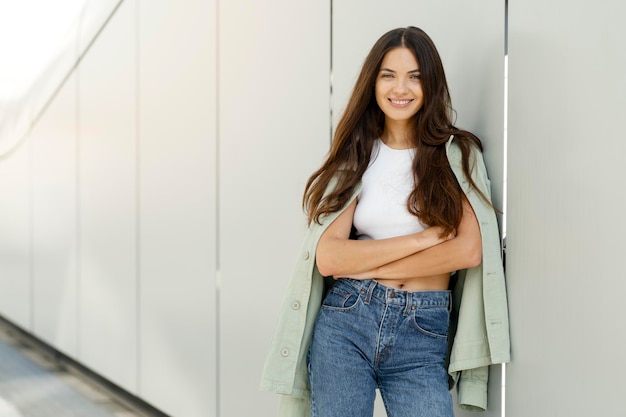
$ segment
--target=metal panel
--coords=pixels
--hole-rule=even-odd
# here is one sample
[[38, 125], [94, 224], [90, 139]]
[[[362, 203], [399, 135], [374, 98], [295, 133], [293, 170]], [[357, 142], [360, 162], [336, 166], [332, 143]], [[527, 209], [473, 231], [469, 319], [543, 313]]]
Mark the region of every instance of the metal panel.
[[220, 416], [273, 416], [277, 414], [278, 396], [259, 392], [262, 367], [284, 293], [304, 231], [305, 220], [301, 207], [301, 197], [308, 176], [319, 166], [328, 148], [330, 133], [329, 95], [330, 43], [330, 2], [315, 0], [300, 2], [277, 0], [261, 2], [253, 0], [220, 2], [220, 98], [219, 102], [220, 124], [219, 138], [220, 142], [220, 271], [221, 275], [220, 310]]
[[626, 366], [620, 355], [626, 350], [626, 317], [623, 313], [623, 291], [626, 285], [619, 276], [623, 254], [623, 236], [626, 231], [624, 184], [626, 176], [626, 140], [619, 124], [626, 106], [626, 53], [623, 47], [626, 29], [622, 23], [626, 3], [607, 0], [596, 2], [556, 0], [552, 1], [529, 0], [511, 3], [509, 12], [510, 96], [508, 167], [508, 248], [507, 263], [514, 359], [507, 369], [507, 417], [623, 415], [623, 378]]
[[[486, 162], [491, 180], [494, 203], [497, 207], [502, 207], [503, 182], [504, 62], [504, 2], [481, 1], [467, 2], [459, 0], [431, 1], [400, 0], [393, 3], [377, 0], [369, 0], [366, 7], [359, 0], [345, 0], [333, 3], [333, 97], [332, 104], [334, 127], [342, 113], [364, 59], [376, 40], [385, 32], [397, 27], [416, 26], [426, 31], [436, 44], [445, 67], [453, 105], [457, 113], [456, 126], [472, 131], [480, 137], [484, 145]], [[489, 389], [489, 409], [484, 416], [499, 416], [501, 411], [500, 365], [491, 368], [491, 383]], [[382, 406], [378, 403], [377, 415], [385, 415]], [[457, 411], [457, 416], [467, 415], [461, 411]]]
[[76, 357], [77, 351], [78, 290], [77, 271], [77, 236], [76, 131], [76, 79], [73, 74], [63, 85], [31, 133], [32, 151], [33, 290], [33, 333], [69, 356]]
[[139, 2], [138, 38], [139, 42], [139, 124], [140, 137], [139, 186], [140, 304], [139, 317], [140, 339], [140, 395], [168, 414], [189, 417], [204, 417], [213, 415], [216, 405], [215, 275], [216, 265], [216, 156], [215, 58], [216, 54], [215, 1], [193, 0], [180, 2], [150, 0]]
[[126, 0], [93, 45], [79, 67], [79, 181], [80, 250], [79, 263], [80, 289], [80, 307], [79, 334], [80, 360], [94, 370], [133, 393], [137, 391], [137, 352], [138, 346], [136, 230], [137, 219], [136, 152], [136, 62], [135, 33], [135, 0]]
[[0, 157], [0, 314], [13, 322], [26, 329], [30, 329], [32, 324], [32, 306], [31, 291], [32, 287], [30, 265], [30, 165], [29, 161], [30, 149], [30, 142], [24, 141], [14, 152]]

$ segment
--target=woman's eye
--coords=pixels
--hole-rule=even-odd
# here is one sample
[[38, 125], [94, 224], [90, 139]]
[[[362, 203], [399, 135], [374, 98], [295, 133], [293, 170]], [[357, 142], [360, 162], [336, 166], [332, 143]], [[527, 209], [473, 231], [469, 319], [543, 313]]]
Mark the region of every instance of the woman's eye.
[[381, 76], [381, 78], [393, 78], [393, 75], [389, 73], [383, 73]]
[[411, 75], [411, 79], [417, 80], [421, 79], [421, 75], [419, 74], [413, 74], [415, 75]]

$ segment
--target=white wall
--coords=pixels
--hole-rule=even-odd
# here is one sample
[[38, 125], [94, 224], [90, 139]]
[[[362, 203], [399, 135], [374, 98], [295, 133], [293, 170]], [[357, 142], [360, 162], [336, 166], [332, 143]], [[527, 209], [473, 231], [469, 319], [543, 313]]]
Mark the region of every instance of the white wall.
[[78, 355], [78, 301], [79, 285], [77, 271], [78, 241], [77, 204], [78, 181], [77, 170], [77, 95], [76, 76], [72, 75], [30, 133], [31, 159], [31, 214], [32, 298], [32, 331], [44, 340], [72, 356]]
[[217, 178], [216, 121], [216, 2], [204, 0], [177, 2], [166, 0], [140, 0], [137, 24], [138, 47], [139, 199], [139, 277], [140, 392], [141, 396], [174, 416], [199, 416], [214, 415], [216, 404], [216, 242], [217, 236], [216, 213]]
[[80, 284], [79, 303], [79, 358], [93, 369], [135, 394], [138, 389], [138, 356], [137, 277], [138, 265], [136, 253], [137, 241], [137, 170], [136, 109], [137, 99], [135, 23], [135, 2], [126, 0], [120, 7], [102, 35], [98, 37], [78, 68], [78, 168], [79, 280]]
[[32, 301], [31, 292], [32, 288], [31, 271], [31, 237], [30, 233], [31, 217], [30, 174], [30, 142], [10, 153], [0, 157], [0, 287], [0, 313], [10, 318], [17, 324], [25, 328], [32, 328]]
[[624, 248], [623, 236], [626, 231], [624, 183], [626, 176], [626, 139], [620, 124], [626, 107], [626, 54], [623, 47], [626, 30], [621, 21], [626, 12], [626, 4], [608, 0], [596, 2], [555, 0], [551, 1], [527, 0], [510, 4], [509, 61], [510, 94], [508, 165], [508, 213], [507, 262], [513, 350], [513, 361], [507, 368], [507, 417], [547, 416], [572, 417], [595, 415], [623, 415], [623, 398], [626, 363], [622, 358], [626, 345], [623, 293], [626, 289], [621, 273]]
[[259, 392], [262, 366], [274, 328], [280, 303], [294, 264], [305, 224], [301, 209], [301, 196], [308, 176], [319, 166], [330, 142], [329, 81], [330, 57], [330, 2], [317, 0], [296, 2], [288, 0], [233, 0], [220, 3], [219, 82], [219, 187], [220, 315], [219, 319], [220, 375], [220, 416], [272, 416], [277, 414], [278, 396]]
[[[85, 52], [77, 68], [61, 84], [63, 68], [55, 61], [49, 77], [39, 81], [24, 110], [35, 126], [23, 137], [17, 128], [0, 157], [0, 313], [51, 345], [167, 413], [180, 416], [216, 415], [216, 189], [216, 3], [202, 0], [184, 2], [127, 0], [87, 2], [69, 50], [61, 52], [62, 63]], [[43, 92], [56, 90], [39, 118], [33, 114], [41, 108]]]

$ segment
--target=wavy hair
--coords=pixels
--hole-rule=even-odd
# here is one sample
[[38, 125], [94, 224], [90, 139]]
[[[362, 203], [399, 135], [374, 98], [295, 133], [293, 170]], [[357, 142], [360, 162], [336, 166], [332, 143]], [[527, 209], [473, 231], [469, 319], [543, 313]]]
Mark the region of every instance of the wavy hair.
[[[453, 125], [452, 118], [453, 111], [442, 61], [433, 42], [423, 30], [415, 27], [393, 29], [384, 34], [374, 45], [366, 58], [354, 87], [349, 101], [336, 129], [331, 147], [321, 167], [311, 175], [306, 185], [303, 200], [303, 207], [308, 216], [309, 224], [320, 221], [320, 217], [340, 210], [347, 204], [369, 163], [374, 141], [383, 134], [385, 117], [375, 100], [374, 88], [383, 58], [391, 49], [405, 47], [411, 51], [419, 65], [424, 100], [422, 107], [413, 117], [413, 133], [411, 139], [416, 152], [413, 164], [413, 173], [416, 186], [407, 199], [407, 209], [425, 225], [442, 227], [444, 236], [458, 229], [463, 214], [462, 203], [464, 196], [447, 159], [445, 146], [450, 136], [454, 135], [462, 152], [462, 168], [470, 184], [485, 198], [476, 187], [471, 178], [469, 156], [473, 145], [482, 151], [481, 141], [470, 132], [458, 129]], [[332, 179], [337, 182], [329, 189]]]

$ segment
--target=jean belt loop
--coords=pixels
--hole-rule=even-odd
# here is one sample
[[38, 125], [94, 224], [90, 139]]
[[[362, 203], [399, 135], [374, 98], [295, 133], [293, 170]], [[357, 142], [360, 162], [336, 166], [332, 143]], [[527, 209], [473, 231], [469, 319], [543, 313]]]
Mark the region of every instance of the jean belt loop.
[[407, 291], [406, 296], [406, 302], [405, 309], [403, 315], [405, 317], [409, 316], [410, 314], [411, 308], [413, 304], [412, 298], [413, 292], [409, 291]]
[[364, 301], [365, 304], [368, 305], [370, 304], [371, 299], [374, 289], [375, 288], [377, 284], [376, 281], [372, 280], [369, 285], [368, 289], [367, 290], [366, 297]]
[[450, 290], [448, 293], [448, 312], [451, 313], [453, 308], [453, 302], [452, 293]]

